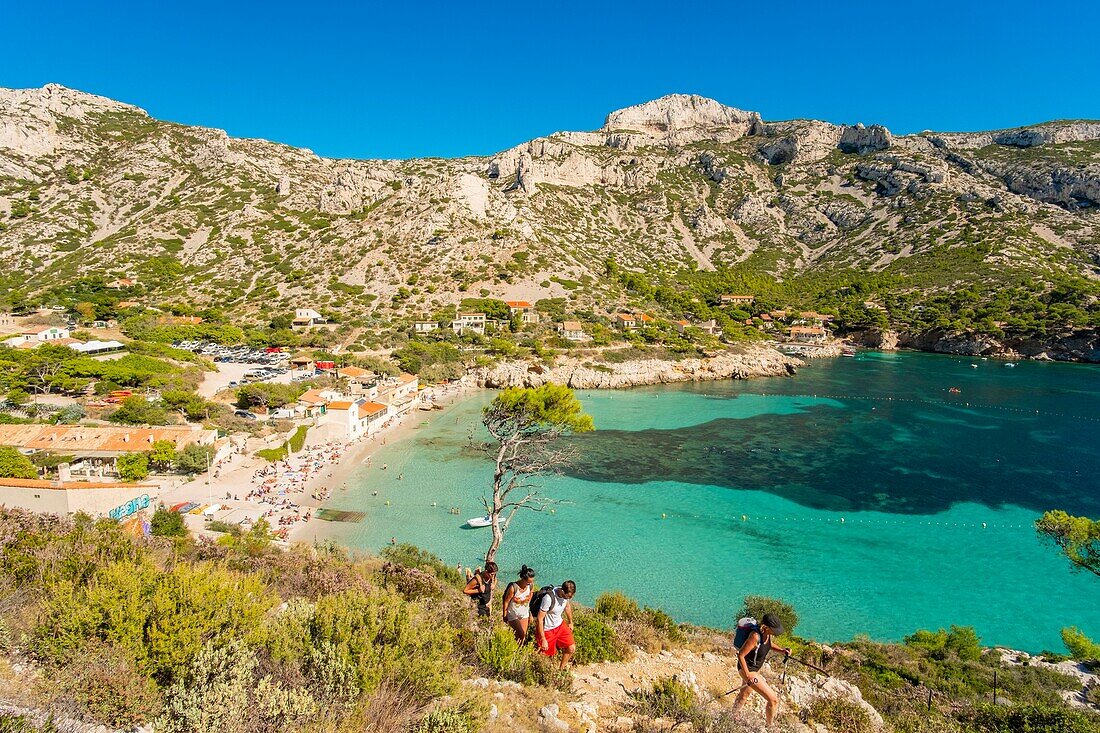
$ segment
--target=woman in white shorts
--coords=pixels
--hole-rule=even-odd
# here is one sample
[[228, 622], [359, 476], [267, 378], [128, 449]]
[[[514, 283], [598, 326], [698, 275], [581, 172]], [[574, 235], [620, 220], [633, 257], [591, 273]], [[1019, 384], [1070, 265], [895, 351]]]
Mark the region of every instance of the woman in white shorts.
[[512, 628], [517, 640], [521, 644], [526, 641], [530, 618], [529, 604], [534, 590], [533, 585], [535, 574], [534, 570], [523, 565], [520, 571], [518, 580], [508, 584], [504, 593], [503, 604], [503, 621]]

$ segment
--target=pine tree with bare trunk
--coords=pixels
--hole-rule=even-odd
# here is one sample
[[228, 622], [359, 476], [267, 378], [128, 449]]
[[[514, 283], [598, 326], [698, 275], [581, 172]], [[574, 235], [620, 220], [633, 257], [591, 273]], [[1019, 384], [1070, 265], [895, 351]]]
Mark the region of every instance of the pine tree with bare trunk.
[[558, 473], [576, 457], [575, 446], [561, 444], [561, 437], [593, 430], [593, 423], [569, 388], [561, 385], [548, 384], [535, 388], [510, 388], [503, 390], [483, 412], [483, 423], [493, 439], [485, 448], [495, 461], [491, 495], [482, 500], [491, 521], [492, 541], [484, 559], [493, 562], [507, 530], [520, 510], [544, 511], [555, 501], [539, 494], [538, 477]]

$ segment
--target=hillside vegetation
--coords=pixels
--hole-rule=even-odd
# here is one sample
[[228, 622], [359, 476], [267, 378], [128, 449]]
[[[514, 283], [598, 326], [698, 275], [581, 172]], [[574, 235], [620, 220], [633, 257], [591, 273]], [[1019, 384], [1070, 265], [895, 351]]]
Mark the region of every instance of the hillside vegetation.
[[[51, 716], [124, 729], [153, 722], [157, 731], [268, 733], [287, 731], [400, 731], [463, 733], [502, 726], [510, 729], [561, 728], [566, 709], [603, 730], [665, 730], [674, 725], [714, 733], [755, 729], [729, 715], [729, 700], [717, 697], [735, 676], [729, 641], [718, 632], [681, 625], [657, 609], [643, 608], [621, 593], [608, 592], [577, 614], [578, 669], [562, 673], [500, 625], [476, 620], [457, 571], [430, 554], [405, 545], [385, 549], [382, 558], [355, 558], [330, 545], [276, 550], [266, 523], [215, 542], [193, 539], [161, 509], [153, 521], [155, 537], [132, 537], [116, 521], [49, 517], [0, 509], [0, 730], [54, 730], [44, 718]], [[1063, 703], [1063, 691], [1080, 691], [1082, 681], [1039, 660], [1008, 662], [1000, 650], [984, 650], [971, 628], [917, 632], [898, 645], [859, 640], [830, 648], [789, 635], [797, 656], [827, 667], [830, 676], [810, 680], [805, 671], [774, 662], [769, 677], [785, 691], [783, 730], [844, 732], [873, 730], [972, 733], [1051, 731], [1082, 733], [1100, 730], [1100, 715]], [[792, 631], [798, 622], [796, 610], [779, 601], [749, 596], [739, 614], [775, 612]], [[999, 706], [989, 705], [996, 675]], [[610, 691], [593, 690], [613, 678]]]
[[841, 329], [882, 328], [1048, 340], [1100, 326], [1100, 123], [1070, 121], [999, 132], [894, 136], [881, 127], [847, 127], [806, 120], [773, 123], [703, 98], [675, 95], [613, 113], [599, 132], [552, 134], [488, 158], [364, 161], [323, 159], [307, 151], [258, 140], [231, 139], [221, 131], [156, 121], [136, 108], [49, 84], [41, 89], [0, 91], [0, 296], [14, 306], [57, 298], [50, 292], [86, 276], [104, 283], [125, 276], [136, 281], [123, 296], [144, 305], [223, 309], [241, 324], [265, 324], [305, 305], [373, 338], [477, 295], [534, 301], [563, 298], [562, 312], [600, 319], [626, 305], [689, 317], [718, 292], [748, 292], [777, 307], [812, 309], [837, 315]]

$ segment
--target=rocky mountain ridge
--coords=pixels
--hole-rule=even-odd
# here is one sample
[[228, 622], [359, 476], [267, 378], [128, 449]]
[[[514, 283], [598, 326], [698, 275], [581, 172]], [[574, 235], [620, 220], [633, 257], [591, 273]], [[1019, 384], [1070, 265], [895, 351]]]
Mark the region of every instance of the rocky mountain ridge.
[[600, 131], [549, 134], [488, 158], [375, 161], [324, 159], [306, 150], [264, 141], [229, 138], [223, 131], [158, 122], [136, 107], [52, 85], [40, 89], [0, 91], [0, 269], [11, 274], [0, 287], [37, 292], [83, 275], [132, 276], [156, 292], [153, 301], [217, 305], [252, 318], [306, 304], [367, 325], [444, 307], [473, 292], [530, 300], [568, 296], [578, 308], [609, 314], [630, 299], [606, 274], [604, 264], [610, 255], [624, 267], [661, 274], [736, 269], [783, 279], [809, 273], [856, 271], [905, 274], [921, 289], [949, 288], [973, 278], [1030, 276], [1041, 280], [1061, 274], [1097, 279], [1100, 267], [1100, 122], [1061, 121], [996, 132], [895, 135], [879, 125], [839, 125], [809, 120], [774, 122], [696, 95], [673, 95], [611, 113]]

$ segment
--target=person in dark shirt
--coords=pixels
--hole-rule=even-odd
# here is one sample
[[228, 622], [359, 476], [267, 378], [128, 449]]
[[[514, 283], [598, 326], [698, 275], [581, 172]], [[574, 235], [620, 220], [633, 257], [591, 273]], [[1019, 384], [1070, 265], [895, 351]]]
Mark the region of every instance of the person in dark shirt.
[[789, 656], [792, 650], [774, 644], [774, 636], [784, 633], [784, 628], [779, 618], [773, 614], [764, 614], [757, 631], [751, 632], [741, 647], [738, 656], [738, 671], [743, 681], [743, 685], [733, 707], [735, 715], [744, 704], [753, 690], [766, 699], [766, 726], [771, 727], [774, 723], [778, 708], [778, 697], [759, 671], [766, 661], [768, 654], [773, 650], [779, 651]]
[[490, 605], [498, 568], [495, 562], [487, 562], [484, 568], [475, 573], [465, 587], [463, 592], [477, 601], [478, 615], [486, 617], [490, 615]]

